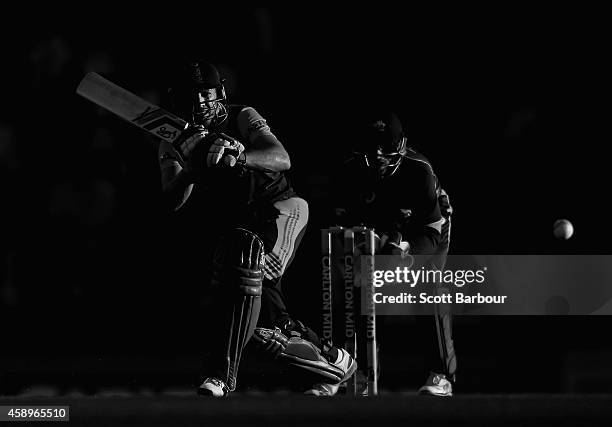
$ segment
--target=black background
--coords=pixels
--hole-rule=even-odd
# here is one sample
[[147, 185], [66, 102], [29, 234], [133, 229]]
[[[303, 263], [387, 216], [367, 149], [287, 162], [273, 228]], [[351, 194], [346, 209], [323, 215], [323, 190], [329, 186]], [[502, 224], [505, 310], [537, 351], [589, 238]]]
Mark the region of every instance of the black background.
[[[330, 204], [329, 177], [350, 144], [353, 116], [377, 102], [392, 105], [402, 118], [410, 143], [429, 157], [455, 208], [452, 253], [608, 253], [609, 243], [606, 145], [609, 141], [606, 31], [596, 10], [534, 10], [530, 8], [403, 10], [383, 7], [343, 10], [318, 7], [167, 10], [167, 5], [143, 13], [93, 10], [77, 15], [55, 9], [36, 18], [15, 15], [16, 28], [1, 32], [0, 182], [2, 230], [0, 249], [1, 374], [9, 392], [37, 382], [95, 385], [105, 381], [120, 384], [184, 384], [194, 377], [208, 327], [199, 320], [206, 267], [193, 262], [208, 248], [205, 233], [189, 233], [189, 225], [162, 210], [156, 147], [143, 134], [78, 97], [73, 91], [86, 71], [95, 71], [157, 103], [167, 70], [185, 55], [195, 53], [220, 66], [231, 102], [250, 104], [262, 113], [292, 156], [294, 187], [310, 204], [312, 221], [285, 284], [289, 306], [298, 316], [316, 325], [319, 296], [319, 228], [326, 226], [324, 213]], [[609, 388], [611, 344], [605, 337], [611, 323], [608, 317], [544, 317], [458, 318], [455, 334], [464, 391], [601, 391]], [[409, 387], [424, 379], [426, 364], [421, 355], [433, 344], [433, 326], [425, 319], [395, 319], [384, 334], [383, 376], [389, 387]], [[559, 218], [571, 219], [576, 231], [573, 238], [563, 243], [553, 239], [552, 224]], [[213, 212], [200, 222], [214, 227]]]

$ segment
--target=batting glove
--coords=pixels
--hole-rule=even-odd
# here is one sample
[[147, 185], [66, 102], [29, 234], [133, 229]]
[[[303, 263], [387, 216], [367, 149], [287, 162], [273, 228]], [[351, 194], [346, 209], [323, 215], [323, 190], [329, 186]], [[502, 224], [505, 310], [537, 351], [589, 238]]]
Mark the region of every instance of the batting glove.
[[219, 133], [209, 149], [206, 160], [207, 167], [213, 167], [222, 166], [233, 167], [237, 165], [244, 165], [246, 158], [244, 155], [245, 146], [237, 140], [223, 133]]
[[191, 157], [192, 153], [197, 146], [207, 137], [209, 131], [203, 130], [199, 130], [194, 133], [185, 139], [179, 146], [180, 153], [184, 159], [188, 159]]

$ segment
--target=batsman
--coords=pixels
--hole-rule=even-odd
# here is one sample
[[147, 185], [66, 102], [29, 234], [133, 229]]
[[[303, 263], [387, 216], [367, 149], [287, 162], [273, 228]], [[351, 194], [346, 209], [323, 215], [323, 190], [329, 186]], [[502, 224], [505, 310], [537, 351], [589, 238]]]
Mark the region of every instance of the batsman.
[[345, 350], [333, 347], [320, 340], [312, 330], [290, 316], [283, 300], [281, 281], [297, 250], [308, 220], [308, 205], [293, 189], [287, 174], [291, 164], [289, 155], [264, 118], [253, 107], [227, 103], [224, 82], [215, 66], [203, 60], [192, 60], [175, 70], [171, 78], [165, 107], [192, 125], [177, 143], [161, 141], [159, 147], [159, 162], [163, 190], [167, 202], [174, 211], [190, 212], [199, 228], [202, 242], [211, 242], [214, 248], [211, 263], [212, 324], [207, 330], [206, 340], [211, 356], [205, 361], [202, 381], [197, 390], [199, 395], [222, 397], [235, 390], [243, 351], [252, 347], [265, 355], [306, 373], [310, 383], [304, 388], [307, 393], [318, 395], [321, 383], [333, 388], [349, 378], [356, 369], [356, 362]]
[[[339, 224], [361, 224], [375, 229], [379, 238], [380, 255], [422, 255], [429, 260], [428, 269], [444, 269], [450, 241], [450, 230], [452, 210], [447, 193], [443, 190], [429, 160], [408, 145], [400, 119], [395, 113], [381, 106], [355, 117], [353, 153], [345, 162], [336, 181], [340, 186], [336, 195], [335, 222]], [[448, 307], [438, 306], [434, 317], [440, 357], [437, 362], [432, 362], [431, 371], [425, 384], [419, 389], [419, 393], [439, 396], [452, 396], [456, 372], [456, 358], [452, 336], [451, 316]]]

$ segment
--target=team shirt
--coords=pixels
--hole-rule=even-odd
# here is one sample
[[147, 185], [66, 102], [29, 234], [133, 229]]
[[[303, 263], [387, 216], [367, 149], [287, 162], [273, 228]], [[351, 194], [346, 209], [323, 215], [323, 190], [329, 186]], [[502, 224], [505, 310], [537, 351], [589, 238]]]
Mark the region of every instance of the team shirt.
[[[187, 202], [190, 206], [194, 204], [202, 205], [217, 212], [220, 219], [229, 220], [236, 218], [262, 206], [268, 206], [277, 201], [285, 200], [295, 195], [289, 177], [283, 172], [271, 172], [240, 168], [216, 167], [205, 169], [202, 175], [197, 178], [194, 189]], [[214, 130], [224, 133], [238, 140], [244, 145], [246, 150], [261, 136], [270, 135], [274, 136], [266, 120], [253, 108], [249, 106], [231, 104], [227, 106], [228, 118]]]
[[[293, 188], [287, 175], [282, 172], [262, 172], [264, 171], [245, 170], [236, 184], [241, 187], [246, 200], [251, 201], [274, 202], [287, 199], [295, 195]], [[228, 118], [221, 124], [219, 131], [235, 138], [244, 144], [246, 150], [260, 136], [270, 135], [274, 136], [266, 120], [252, 107], [241, 105], [228, 105]]]
[[429, 161], [421, 154], [409, 148], [397, 170], [390, 176], [379, 178], [372, 169], [367, 167], [362, 157], [353, 157], [344, 164], [339, 188], [336, 194], [340, 195], [342, 200], [340, 207], [345, 209], [343, 221], [345, 225], [363, 225], [374, 228], [379, 235], [396, 231], [402, 233], [402, 240], [408, 241], [417, 252], [430, 253], [438, 242], [441, 226], [445, 221], [441, 214], [438, 199], [441, 190], [437, 178]]

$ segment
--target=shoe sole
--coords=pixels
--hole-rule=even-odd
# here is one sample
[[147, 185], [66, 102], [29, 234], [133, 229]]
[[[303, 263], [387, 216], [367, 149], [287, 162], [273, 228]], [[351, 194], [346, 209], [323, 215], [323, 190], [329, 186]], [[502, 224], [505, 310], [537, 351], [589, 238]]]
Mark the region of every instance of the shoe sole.
[[336, 396], [340, 385], [346, 381], [356, 372], [358, 363], [353, 359], [351, 364], [348, 369], [346, 374], [338, 384], [334, 384], [333, 386], [337, 387], [336, 392], [332, 394], [328, 393], [322, 393], [317, 390], [309, 390], [303, 393], [305, 395], [319, 397], [331, 397]]
[[226, 394], [225, 394], [221, 396], [216, 396], [212, 391], [208, 389], [198, 388], [197, 391], [197, 395], [205, 397], [221, 398], [226, 396]]
[[428, 390], [419, 390], [418, 394], [422, 396], [441, 397], [452, 397], [453, 395], [451, 391], [451, 393], [447, 393], [441, 392], [443, 393], [438, 393]]
[[333, 393], [322, 392], [311, 390], [307, 390], [309, 391], [304, 392], [304, 395], [318, 397], [333, 397], [337, 395], [337, 391]]

